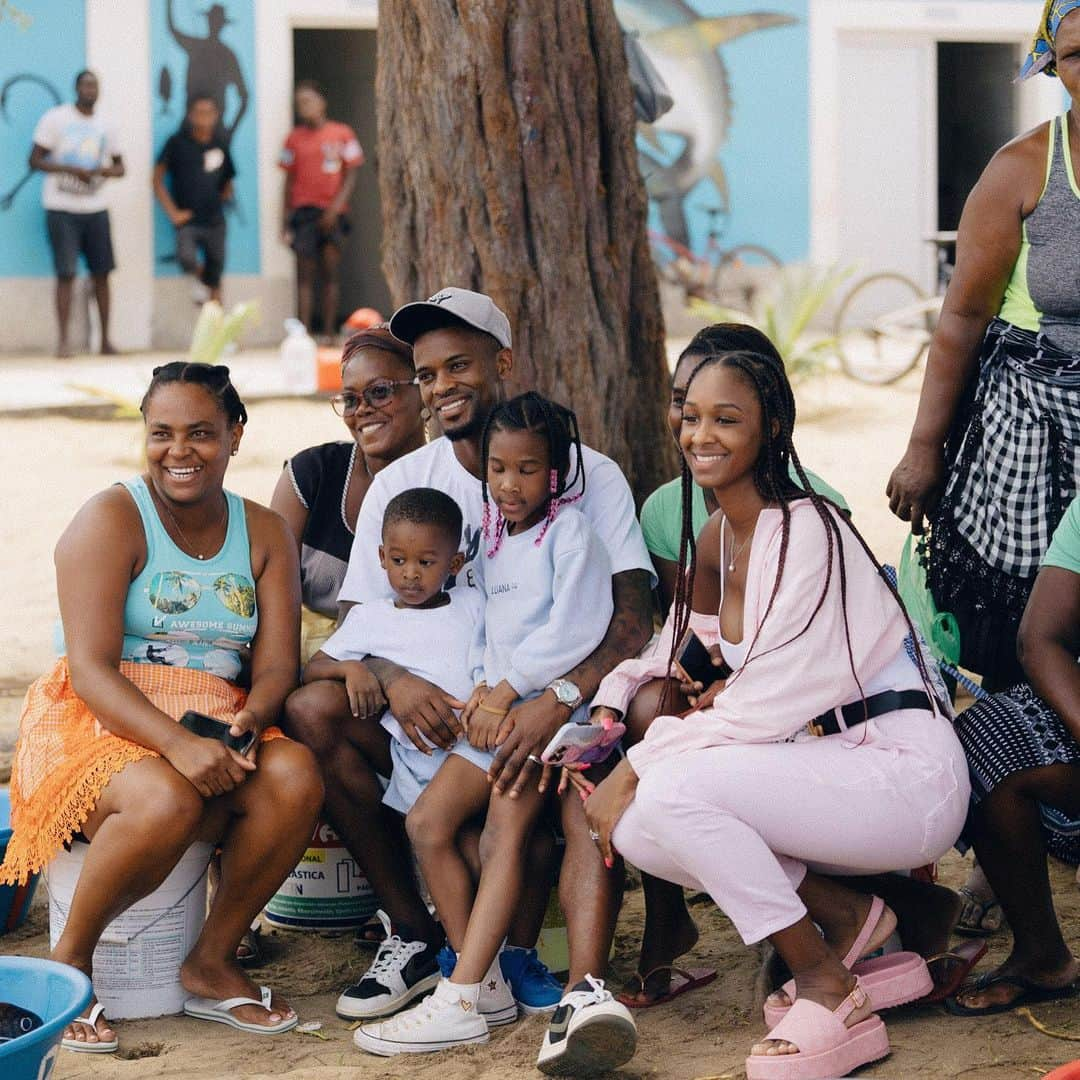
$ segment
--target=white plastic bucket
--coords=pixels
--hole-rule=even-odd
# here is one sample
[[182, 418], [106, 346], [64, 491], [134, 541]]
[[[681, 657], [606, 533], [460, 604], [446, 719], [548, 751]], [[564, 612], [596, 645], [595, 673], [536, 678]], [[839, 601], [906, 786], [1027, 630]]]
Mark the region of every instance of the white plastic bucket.
[[[187, 994], [180, 982], [180, 966], [196, 942], [205, 920], [207, 900], [206, 874], [212, 850], [211, 844], [193, 843], [164, 882], [155, 891], [126, 910], [106, 928], [93, 957], [93, 984], [96, 993], [110, 1019], [134, 1019], [180, 1013]], [[45, 876], [49, 892], [50, 944], [54, 948], [65, 926], [72, 899], [89, 845], [74, 841], [70, 851], [62, 850], [50, 864]]]
[[315, 828], [311, 842], [300, 861], [265, 908], [264, 917], [272, 925], [292, 929], [331, 930], [347, 930], [362, 926], [378, 908], [378, 902], [369, 882], [338, 836], [329, 825], [319, 822]]

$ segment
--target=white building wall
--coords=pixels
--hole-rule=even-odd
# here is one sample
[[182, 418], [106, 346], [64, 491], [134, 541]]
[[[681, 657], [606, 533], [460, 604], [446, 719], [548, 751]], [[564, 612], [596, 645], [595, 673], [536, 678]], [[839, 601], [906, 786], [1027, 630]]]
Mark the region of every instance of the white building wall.
[[[1043, 0], [955, 0], [951, 3], [929, 0], [883, 3], [878, 0], [811, 0], [810, 31], [811, 260], [820, 264], [857, 265], [860, 272], [897, 269], [931, 288], [934, 281], [933, 252], [921, 239], [937, 227], [937, 139], [936, 44], [940, 41], [1004, 42], [1017, 45], [1017, 67], [1040, 16]], [[1040, 77], [1024, 83], [1019, 92], [1020, 132], [1063, 110], [1062, 88], [1058, 80]], [[882, 239], [871, 245], [868, 236]]]

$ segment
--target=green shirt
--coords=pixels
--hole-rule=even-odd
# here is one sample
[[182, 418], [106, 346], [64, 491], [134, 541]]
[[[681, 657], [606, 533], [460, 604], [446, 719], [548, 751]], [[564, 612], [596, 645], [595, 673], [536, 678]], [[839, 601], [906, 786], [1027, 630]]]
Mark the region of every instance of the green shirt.
[[[1049, 547], [1042, 561], [1042, 566], [1056, 566], [1080, 575], [1080, 494], [1071, 503], [1054, 534]], [[641, 516], [644, 518], [644, 508]]]
[[[648, 551], [655, 557], [677, 563], [681, 536], [682, 510], [680, 480], [676, 478], [655, 490], [646, 500], [640, 513], [640, 522]], [[692, 488], [692, 526], [696, 537], [710, 516], [706, 506], [704, 489], [695, 484]], [[814, 490], [830, 499], [843, 510], [850, 513], [850, 509], [842, 495], [813, 473], [805, 470]], [[792, 469], [792, 479], [797, 485], [800, 481]]]

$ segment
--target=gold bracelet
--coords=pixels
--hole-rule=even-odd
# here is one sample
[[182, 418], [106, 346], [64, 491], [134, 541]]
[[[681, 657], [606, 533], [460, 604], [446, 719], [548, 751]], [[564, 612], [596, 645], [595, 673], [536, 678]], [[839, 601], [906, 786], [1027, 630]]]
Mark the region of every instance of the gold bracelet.
[[487, 705], [480, 701], [475, 708], [496, 716], [502, 717], [507, 715], [510, 709], [503, 709], [501, 710]]

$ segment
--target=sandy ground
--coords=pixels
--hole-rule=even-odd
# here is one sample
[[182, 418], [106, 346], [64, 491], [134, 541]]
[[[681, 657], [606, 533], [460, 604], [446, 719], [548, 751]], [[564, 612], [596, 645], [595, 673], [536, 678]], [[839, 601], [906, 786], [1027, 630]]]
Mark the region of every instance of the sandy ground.
[[[371, 958], [345, 938], [275, 932], [268, 937], [268, 961], [257, 976], [285, 992], [304, 1018], [322, 1020], [325, 1039], [297, 1032], [268, 1041], [182, 1018], [120, 1023], [121, 1055], [96, 1059], [63, 1053], [54, 1075], [59, 1078], [226, 1077], [284, 1076], [314, 1080], [412, 1075], [441, 1080], [532, 1077], [542, 1022], [533, 1018], [497, 1033], [487, 1047], [395, 1063], [354, 1052], [346, 1025], [332, 1015], [337, 991], [360, 975]], [[12, 738], [19, 700], [27, 683], [49, 664], [56, 606], [50, 550], [67, 521], [88, 494], [136, 470], [140, 450], [137, 424], [46, 418], [6, 419], [0, 464], [6, 511], [0, 518], [0, 588], [8, 616], [0, 627], [0, 748]], [[744, 1076], [742, 1059], [763, 1026], [753, 1006], [758, 956], [743, 947], [727, 920], [703, 897], [693, 907], [703, 934], [691, 962], [715, 965], [722, 974], [712, 986], [640, 1015], [639, 1052], [619, 1076], [668, 1080], [736, 1080]], [[882, 494], [888, 472], [901, 453], [917, 400], [918, 375], [889, 390], [862, 387], [838, 378], [820, 380], [801, 392], [797, 443], [805, 463], [842, 490], [854, 509], [855, 517], [879, 557], [895, 562], [903, 539], [904, 527], [889, 516]], [[895, 1078], [963, 1077], [978, 1080], [1037, 1077], [1080, 1054], [1076, 1044], [1039, 1033], [1025, 1017], [1011, 1014], [982, 1020], [955, 1019], [940, 1011], [908, 1008], [888, 1016], [893, 1054], [860, 1075]], [[255, 404], [242, 450], [230, 469], [229, 486], [247, 496], [267, 501], [284, 457], [302, 447], [340, 435], [339, 423], [327, 407], [308, 403]], [[633, 969], [642, 923], [641, 893], [628, 894], [617, 936], [614, 983], [621, 983]], [[42, 889], [27, 927], [0, 940], [0, 951], [43, 956], [47, 951], [47, 913]], [[1052, 866], [1059, 912], [1072, 945], [1079, 948], [1080, 894], [1067, 867]], [[1059, 1004], [1036, 1008], [1036, 1017], [1054, 1029], [1080, 1041], [1075, 1005]], [[942, 868], [945, 881], [958, 885], [966, 865], [953, 855]], [[994, 938], [991, 960], [1007, 947], [1007, 935]]]

